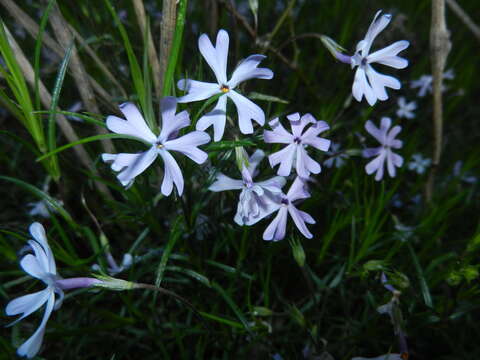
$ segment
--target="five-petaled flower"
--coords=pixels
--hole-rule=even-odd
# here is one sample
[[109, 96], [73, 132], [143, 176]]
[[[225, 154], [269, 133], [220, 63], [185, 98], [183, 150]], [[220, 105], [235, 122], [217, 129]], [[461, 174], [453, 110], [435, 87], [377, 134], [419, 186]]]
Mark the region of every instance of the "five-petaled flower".
[[403, 158], [399, 155], [393, 152], [392, 149], [398, 149], [402, 147], [402, 141], [395, 138], [401, 130], [401, 126], [397, 125], [390, 130], [391, 124], [391, 119], [387, 117], [383, 117], [381, 120], [381, 125], [378, 129], [369, 119], [365, 125], [365, 129], [382, 145], [375, 148], [368, 148], [363, 150], [363, 157], [367, 158], [375, 156], [375, 158], [368, 163], [365, 168], [366, 172], [370, 175], [376, 171], [375, 180], [379, 181], [383, 178], [385, 161], [386, 162], [389, 175], [394, 178], [396, 173], [395, 167], [400, 167], [403, 163]]
[[201, 35], [198, 42], [199, 49], [202, 55], [215, 74], [217, 83], [211, 83], [182, 78], [177, 85], [179, 89], [187, 91], [186, 95], [177, 99], [181, 103], [203, 100], [222, 93], [213, 110], [200, 118], [195, 126], [197, 130], [204, 130], [213, 125], [214, 129], [214, 140], [218, 141], [222, 139], [225, 127], [227, 98], [231, 99], [237, 108], [240, 131], [244, 134], [253, 134], [253, 127], [252, 120], [263, 126], [265, 121], [265, 115], [262, 109], [244, 96], [233, 90], [242, 82], [252, 78], [267, 79], [273, 78], [273, 72], [268, 68], [257, 68], [261, 61], [267, 57], [263, 55], [252, 55], [245, 59], [237, 66], [229, 80], [227, 80], [227, 66], [229, 42], [228, 33], [224, 30], [220, 30], [217, 35], [215, 47], [205, 33]]
[[425, 173], [426, 169], [431, 165], [431, 159], [427, 158], [425, 158], [420, 154], [413, 154], [411, 160], [408, 164], [408, 169], [416, 172], [416, 173], [421, 175], [421, 174]]
[[218, 192], [228, 190], [241, 190], [236, 214], [234, 218], [235, 222], [240, 225], [252, 225], [273, 212], [277, 207], [277, 205], [281, 199], [282, 188], [286, 181], [284, 177], [277, 176], [267, 180], [254, 183], [253, 179], [258, 172], [256, 168], [265, 155], [262, 150], [256, 150], [252, 156], [248, 159], [248, 166], [242, 163], [242, 180], [233, 179], [221, 173], [217, 175], [216, 180], [209, 188], [210, 191]]
[[[309, 177], [310, 173], [317, 174], [322, 170], [320, 164], [310, 157], [305, 149], [309, 145], [323, 151], [328, 151], [331, 141], [318, 136], [320, 133], [329, 129], [328, 124], [324, 121], [318, 121], [310, 114], [306, 114], [301, 117], [299, 113], [295, 113], [287, 116], [290, 122], [292, 133], [287, 132], [276, 117], [268, 123], [273, 129], [264, 131], [264, 141], [267, 143], [279, 143], [288, 144], [285, 148], [269, 156], [270, 165], [273, 167], [280, 163], [278, 171], [278, 175], [285, 176], [289, 176], [294, 160], [297, 175], [305, 179]], [[309, 124], [310, 126], [304, 131]]]
[[310, 195], [306, 188], [304, 181], [300, 177], [296, 177], [287, 194], [282, 194], [281, 199], [276, 208], [277, 214], [275, 217], [263, 233], [263, 239], [276, 241], [281, 240], [285, 237], [288, 214], [291, 216], [295, 224], [301, 233], [310, 240], [313, 236], [308, 229], [305, 223], [311, 224], [315, 224], [315, 220], [307, 213], [297, 209], [293, 203], [298, 200], [310, 197]]
[[352, 94], [357, 101], [362, 101], [363, 95], [371, 106], [375, 104], [377, 100], [383, 101], [388, 99], [386, 87], [399, 90], [402, 87], [400, 81], [396, 78], [378, 73], [372, 66], [373, 63], [377, 63], [398, 69], [402, 69], [408, 66], [408, 60], [396, 55], [410, 46], [407, 40], [398, 41], [380, 50], [378, 50], [370, 54], [370, 50], [374, 40], [381, 31], [388, 25], [391, 20], [391, 14], [381, 14], [381, 10], [376, 13], [364, 39], [357, 44], [355, 53], [351, 58], [339, 53], [337, 58], [342, 61], [351, 64], [352, 68], [358, 67], [356, 71], [352, 88]]
[[127, 153], [111, 154], [105, 153], [101, 155], [104, 162], [111, 162], [111, 169], [118, 172], [117, 179], [126, 187], [130, 186], [134, 181], [136, 177], [148, 168], [159, 155], [162, 159], [165, 166], [161, 192], [166, 196], [171, 195], [174, 183], [180, 196], [183, 192], [184, 182], [180, 167], [169, 151], [178, 151], [199, 164], [204, 163], [208, 156], [204, 151], [200, 150], [198, 146], [208, 143], [210, 139], [209, 135], [202, 131], [194, 131], [179, 137], [179, 131], [190, 124], [189, 114], [186, 110], [176, 114], [176, 99], [172, 97], [166, 97], [161, 100], [162, 128], [158, 137], [150, 130], [136, 106], [131, 103], [124, 103], [119, 107], [127, 120], [112, 116], [107, 117], [107, 128], [113, 132], [135, 137], [150, 145], [150, 150], [135, 154]]
[[400, 118], [413, 119], [415, 116], [414, 111], [416, 110], [417, 106], [416, 102], [412, 101], [407, 103], [405, 97], [399, 97], [397, 104], [398, 104], [398, 108], [396, 112], [397, 116]]
[[[93, 286], [100, 281], [92, 278], [79, 278], [63, 279], [57, 274], [55, 260], [52, 252], [48, 244], [44, 228], [40, 223], [34, 223], [28, 228], [34, 240], [28, 240], [28, 247], [34, 252], [25, 255], [21, 260], [20, 264], [24, 271], [33, 277], [40, 280], [48, 286], [41, 291], [19, 297], [9, 302], [6, 307], [6, 314], [10, 316], [22, 315], [8, 326], [11, 326], [30, 315], [41, 307], [46, 303], [44, 315], [39, 326], [32, 336], [19, 347], [17, 351], [18, 355], [30, 358], [34, 357], [38, 352], [42, 343], [47, 322], [53, 310], [57, 310], [61, 306], [64, 295], [63, 290], [76, 288]], [[55, 301], [55, 294], [59, 296]]]

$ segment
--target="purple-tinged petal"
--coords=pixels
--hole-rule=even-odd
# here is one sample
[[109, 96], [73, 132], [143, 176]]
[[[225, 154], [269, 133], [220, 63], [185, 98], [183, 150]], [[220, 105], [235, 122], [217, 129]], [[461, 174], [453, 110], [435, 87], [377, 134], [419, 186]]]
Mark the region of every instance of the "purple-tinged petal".
[[[303, 143], [304, 142], [309, 138], [313, 138], [318, 136], [321, 133], [325, 131], [329, 130], [329, 124], [322, 120], [319, 121], [317, 121], [306, 130], [302, 136]], [[323, 151], [328, 151], [328, 147], [327, 150], [319, 149]]]
[[197, 148], [197, 146], [205, 144], [210, 141], [210, 136], [206, 132], [200, 131], [193, 131], [179, 138], [172, 140], [168, 141], [164, 144], [166, 149], [170, 151], [176, 151], [180, 152], [199, 164], [205, 162], [208, 157], [207, 153]]
[[396, 55], [405, 49], [409, 46], [409, 42], [405, 40], [401, 40], [394, 43], [389, 46], [368, 55], [367, 60], [368, 63], [374, 63], [374, 62], [389, 66], [398, 69], [402, 69], [408, 66], [408, 60], [407, 60]]
[[231, 190], [239, 190], [243, 188], [244, 187], [243, 182], [242, 180], [233, 179], [227, 176], [222, 173], [219, 173], [214, 183], [208, 188], [210, 191], [217, 192]]
[[377, 98], [376, 98], [370, 85], [367, 81], [366, 75], [364, 70], [360, 66], [356, 71], [354, 79], [354, 82], [352, 86], [352, 93], [355, 99], [360, 102], [364, 95], [369, 105], [373, 106], [376, 102]]
[[34, 222], [29, 226], [29, 231], [33, 238], [35, 240], [41, 245], [46, 255], [48, 263], [48, 272], [53, 273], [51, 274], [56, 274], [56, 266], [54, 257], [50, 247], [48, 243], [45, 230], [43, 226], [39, 222]]
[[226, 120], [226, 111], [227, 96], [223, 95], [224, 96], [220, 96], [216, 105], [212, 111], [206, 114], [199, 119], [196, 125], [196, 129], [201, 131], [205, 130], [212, 125], [214, 126], [214, 141], [220, 141], [222, 138], [224, 133]]
[[215, 83], [211, 83], [198, 81], [189, 79], [182, 79], [178, 81], [177, 86], [180, 90], [184, 90], [188, 93], [176, 99], [180, 103], [185, 103], [197, 101], [204, 100], [213, 96], [221, 92], [219, 84]]
[[147, 151], [136, 154], [123, 153], [115, 154], [102, 154], [103, 161], [108, 162], [112, 162], [111, 168], [115, 171], [120, 171], [117, 175], [117, 179], [121, 182], [123, 186], [128, 186], [132, 184], [136, 176], [137, 176], [143, 172], [151, 165], [158, 155], [156, 147], [152, 147]]
[[164, 178], [161, 187], [161, 191], [163, 195], [168, 196], [170, 195], [173, 189], [173, 185], [174, 183], [180, 196], [181, 196], [183, 192], [184, 184], [183, 176], [178, 164], [171, 154], [168, 151], [164, 150], [159, 152], [159, 153], [163, 160], [165, 165], [164, 170]]
[[256, 184], [269, 191], [273, 193], [274, 194], [280, 194], [282, 189], [286, 182], [286, 181], [285, 177], [280, 176], [276, 176], [272, 178], [264, 181], [257, 182]]
[[400, 125], [395, 125], [387, 134], [386, 145], [392, 147], [392, 144], [396, 137], [401, 131], [402, 129]]
[[290, 144], [281, 150], [272, 154], [268, 157], [270, 165], [273, 169], [276, 165], [280, 163], [280, 166], [277, 172], [278, 175], [283, 176], [287, 176], [290, 174], [296, 150], [296, 144]]
[[265, 153], [260, 149], [258, 149], [249, 157], [248, 161], [248, 165], [249, 164], [247, 168], [253, 178], [256, 174], [256, 169], [258, 165], [263, 159], [265, 157]]
[[383, 178], [384, 166], [384, 164], [386, 156], [386, 151], [382, 151], [379, 155], [368, 163], [365, 167], [366, 172], [368, 175], [373, 174], [371, 173], [376, 172], [375, 180], [379, 181]]
[[271, 240], [276, 241], [281, 240], [285, 237], [288, 212], [287, 207], [282, 206], [275, 217], [265, 230], [263, 234], [263, 239], [269, 241]]
[[[292, 204], [291, 203], [288, 207], [288, 211], [298, 229], [306, 238], [311, 239], [313, 236], [310, 232], [305, 224], [304, 218], [297, 208]], [[309, 221], [311, 218], [310, 216]]]
[[[290, 119], [290, 115], [286, 117], [289, 118], [291, 126], [293, 136], [297, 138], [301, 138], [302, 137], [302, 133], [305, 127], [309, 124], [315, 124], [316, 122], [315, 118], [310, 114], [306, 114], [301, 117], [297, 119], [296, 116]], [[297, 113], [293, 115], [300, 115]]]
[[305, 183], [301, 178], [297, 176], [291, 186], [287, 194], [287, 197], [290, 202], [293, 202], [300, 199], [305, 199], [310, 197], [310, 193], [308, 192], [307, 187]]
[[25, 295], [14, 299], [9, 302], [6, 307], [5, 311], [7, 315], [12, 316], [21, 314], [23, 315], [7, 326], [12, 326], [28, 316], [39, 309], [48, 299], [52, 289], [46, 288], [44, 290], [30, 294]]
[[189, 125], [190, 123], [189, 115], [187, 111], [183, 111], [175, 115], [177, 102], [176, 98], [172, 97], [166, 97], [161, 100], [161, 114], [162, 122], [161, 131], [159, 137], [159, 141], [163, 142], [170, 138], [174, 135], [181, 129]]
[[33, 358], [38, 352], [41, 346], [43, 339], [46, 325], [49, 318], [53, 310], [55, 301], [55, 296], [53, 291], [50, 291], [50, 295], [47, 302], [44, 315], [41, 322], [39, 326], [32, 336], [17, 349], [17, 354], [21, 356], [25, 356], [28, 358]]
[[387, 153], [386, 159], [388, 174], [389, 172], [390, 177], [395, 177], [396, 174], [395, 165], [394, 166], [392, 155], [393, 153], [389, 150]]
[[242, 95], [232, 90], [225, 94], [235, 103], [237, 110], [238, 114], [238, 118], [240, 130], [242, 134], [249, 134], [253, 133], [253, 127], [252, 120], [256, 121], [259, 125], [263, 126], [265, 121], [265, 115], [262, 109], [257, 105]]
[[273, 79], [273, 73], [270, 69], [266, 68], [258, 68], [258, 66], [262, 60], [267, 56], [255, 54], [250, 56], [242, 61], [236, 68], [233, 73], [231, 78], [228, 83], [228, 86], [232, 89], [242, 82], [251, 79], [255, 78], [264, 79]]
[[45, 277], [45, 271], [39, 263], [36, 257], [31, 254], [26, 254], [28, 255], [24, 256], [20, 262], [20, 264], [23, 270], [34, 278], [41, 279]]
[[391, 157], [392, 162], [396, 167], [400, 167], [402, 166], [404, 161], [402, 156], [399, 155], [393, 152], [391, 152]]
[[365, 128], [367, 132], [380, 142], [383, 146], [385, 139], [386, 130], [377, 128], [374, 123], [370, 120], [367, 120], [365, 124]]
[[278, 118], [275, 118], [268, 123], [274, 131], [264, 130], [264, 141], [267, 143], [282, 143], [289, 144], [293, 142], [293, 136], [283, 127]]
[[380, 153], [383, 149], [383, 147], [379, 147], [375, 148], [367, 148], [362, 151], [362, 155], [364, 158], [368, 158], [379, 155]]
[[136, 106], [132, 103], [125, 103], [120, 105], [120, 111], [125, 115], [126, 120], [120, 118], [115, 116], [108, 116], [106, 122], [107, 128], [111, 131], [115, 133], [132, 136], [136, 137], [150, 143], [155, 143], [156, 137], [147, 125], [143, 117]]
[[365, 44], [362, 49], [362, 57], [367, 56], [370, 50], [372, 44], [374, 40], [380, 32], [384, 30], [391, 20], [391, 14], [384, 14], [380, 16], [381, 10], [376, 13], [376, 14], [370, 26], [364, 39], [365, 40]]
[[199, 38], [198, 43], [199, 49], [202, 55], [213, 71], [216, 77], [219, 84], [226, 84], [227, 80], [226, 75], [226, 69], [227, 63], [229, 42], [229, 38], [228, 33], [224, 30], [220, 30], [217, 35], [216, 43], [215, 48], [212, 44], [210, 40], [206, 34], [202, 34]]
[[305, 149], [302, 145], [297, 145], [296, 160], [296, 171], [299, 176], [305, 179], [307, 179], [311, 173], [317, 174], [320, 173], [321, 169], [320, 165], [308, 155]]

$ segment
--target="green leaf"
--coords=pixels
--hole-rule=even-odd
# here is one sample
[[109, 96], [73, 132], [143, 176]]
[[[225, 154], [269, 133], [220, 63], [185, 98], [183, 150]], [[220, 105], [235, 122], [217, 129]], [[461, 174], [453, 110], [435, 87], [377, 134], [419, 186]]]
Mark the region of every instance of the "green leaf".
[[176, 242], [181, 235], [181, 226], [180, 218], [177, 218], [172, 227], [167, 245], [163, 253], [157, 270], [157, 274], [155, 283], [156, 287], [160, 287], [164, 274], [166, 266], [172, 250]]

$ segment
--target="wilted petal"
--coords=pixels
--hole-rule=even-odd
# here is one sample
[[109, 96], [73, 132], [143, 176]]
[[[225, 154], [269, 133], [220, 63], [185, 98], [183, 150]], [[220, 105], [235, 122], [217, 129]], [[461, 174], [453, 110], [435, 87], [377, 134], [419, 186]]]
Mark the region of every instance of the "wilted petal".
[[169, 196], [173, 189], [173, 183], [177, 188], [178, 194], [181, 196], [183, 192], [184, 184], [183, 176], [178, 164], [171, 154], [168, 151], [164, 150], [159, 152], [159, 153], [163, 160], [165, 165], [164, 170], [164, 177], [161, 188], [162, 195]]
[[53, 310], [54, 305], [55, 301], [55, 297], [54, 293], [50, 290], [50, 295], [48, 299], [44, 315], [41, 322], [39, 326], [33, 335], [24, 343], [17, 349], [17, 354], [21, 356], [25, 356], [28, 358], [33, 358], [38, 352], [41, 346], [43, 339], [46, 325], [49, 318]]
[[275, 217], [265, 230], [263, 234], [263, 239], [269, 241], [271, 240], [276, 241], [281, 240], [285, 237], [288, 212], [287, 207], [282, 206]]
[[262, 109], [257, 105], [242, 95], [232, 90], [230, 90], [227, 94], [233, 101], [236, 106], [238, 114], [239, 125], [241, 133], [245, 134], [249, 134], [253, 133], [253, 127], [252, 120], [256, 121], [259, 125], [263, 126], [265, 121], [265, 115]]
[[174, 135], [181, 129], [189, 125], [190, 123], [189, 115], [187, 111], [183, 111], [175, 115], [177, 102], [176, 98], [172, 97], [166, 97], [161, 100], [161, 104], [162, 124], [161, 131], [158, 139], [162, 142], [166, 141]]
[[221, 92], [219, 84], [215, 83], [210, 83], [204, 82], [188, 79], [182, 79], [178, 81], [177, 86], [180, 90], [183, 90], [187, 92], [187, 94], [176, 99], [180, 103], [185, 103], [203, 100], [211, 97]]
[[113, 171], [120, 171], [117, 175], [117, 179], [121, 182], [123, 186], [127, 186], [134, 182], [135, 177], [142, 173], [147, 167], [151, 165], [158, 155], [156, 147], [151, 147], [148, 151], [136, 154], [123, 153], [115, 154], [102, 154], [103, 161], [108, 162], [112, 162], [111, 167]]
[[273, 73], [270, 69], [266, 68], [258, 68], [258, 66], [262, 60], [267, 56], [255, 54], [250, 56], [242, 61], [237, 67], [234, 71], [231, 78], [228, 83], [231, 89], [235, 88], [239, 84], [244, 81], [254, 78], [265, 79], [273, 79]]
[[106, 122], [107, 128], [111, 131], [115, 133], [132, 136], [136, 137], [150, 143], [155, 143], [156, 137], [147, 125], [143, 117], [136, 106], [132, 103], [125, 103], [120, 105], [120, 109], [126, 118], [125, 120], [115, 116], [108, 116]]
[[270, 165], [273, 169], [276, 165], [280, 163], [280, 166], [278, 170], [277, 174], [283, 176], [287, 176], [290, 174], [293, 163], [293, 161], [296, 151], [296, 144], [290, 144], [281, 150], [272, 154], [268, 157]]
[[217, 176], [216, 180], [209, 188], [210, 191], [218, 192], [222, 191], [231, 190], [238, 190], [243, 188], [243, 181], [241, 180], [233, 179], [227, 176], [220, 172]]
[[[305, 215], [302, 216], [302, 214], [294, 205], [290, 204], [288, 207], [288, 211], [294, 222], [299, 231], [307, 238], [311, 239], [313, 236], [310, 232], [305, 224], [305, 220], [304, 219]], [[314, 219], [310, 217], [306, 217], [307, 219], [312, 220]], [[307, 213], [302, 213], [305, 214]]]
[[197, 163], [202, 164], [208, 158], [208, 154], [201, 150], [196, 147], [210, 142], [210, 136], [206, 133], [202, 131], [193, 131], [179, 138], [165, 142], [165, 148], [168, 150], [177, 151], [182, 153]]
[[224, 132], [226, 120], [226, 107], [227, 97], [228, 96], [224, 95], [220, 96], [216, 105], [212, 111], [206, 114], [199, 119], [196, 125], [196, 129], [201, 131], [205, 130], [212, 125], [214, 126], [214, 141], [218, 141], [222, 139]]
[[226, 69], [227, 63], [229, 42], [229, 38], [228, 33], [224, 30], [220, 30], [217, 35], [215, 48], [212, 44], [210, 40], [206, 34], [202, 34], [199, 38], [198, 44], [200, 52], [206, 61], [212, 69], [216, 77], [219, 84], [226, 84], [227, 81], [226, 76]]

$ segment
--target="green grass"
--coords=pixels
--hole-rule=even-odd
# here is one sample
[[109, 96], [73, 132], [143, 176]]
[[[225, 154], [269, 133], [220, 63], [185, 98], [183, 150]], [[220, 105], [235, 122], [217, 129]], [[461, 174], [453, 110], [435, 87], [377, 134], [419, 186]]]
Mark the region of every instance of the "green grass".
[[[141, 260], [116, 277], [134, 282], [160, 285], [184, 298], [195, 310], [176, 298], [145, 289], [121, 292], [76, 290], [67, 292], [63, 306], [51, 316], [39, 359], [238, 359], [249, 358], [268, 359], [278, 353], [285, 359], [301, 358], [306, 345], [318, 356], [327, 351], [336, 360], [359, 356], [372, 357], [400, 350], [389, 317], [375, 311], [392, 297], [380, 282], [382, 270], [402, 293], [399, 300], [412, 359], [477, 359], [480, 353], [476, 340], [479, 329], [479, 185], [462, 180], [462, 176], [480, 176], [478, 54], [478, 41], [452, 12], [447, 12], [453, 47], [446, 66], [456, 71], [444, 94], [445, 142], [432, 204], [426, 204], [423, 194], [427, 176], [410, 171], [405, 164], [395, 177], [378, 182], [365, 174], [361, 148], [375, 144], [363, 128], [367, 118], [377, 123], [386, 115], [402, 126], [403, 147], [399, 152], [407, 163], [415, 152], [431, 157], [432, 97], [418, 98], [408, 82], [430, 72], [428, 45], [430, 20], [430, 1], [312, 1], [259, 1], [257, 39], [252, 38], [239, 20], [235, 20], [221, 1], [215, 20], [206, 6], [181, 0], [170, 60], [166, 69], [164, 95], [180, 95], [175, 82], [184, 77], [214, 82], [214, 76], [197, 50], [198, 35], [210, 32], [212, 22], [230, 32], [229, 74], [240, 60], [255, 52], [267, 55], [261, 66], [274, 70], [273, 80], [249, 80], [239, 87], [266, 111], [267, 120], [299, 111], [327, 121], [332, 129], [324, 136], [338, 143], [351, 155], [342, 168], [323, 168], [310, 184], [312, 197], [298, 206], [316, 218], [311, 241], [300, 236], [290, 219], [285, 240], [273, 244], [261, 240], [268, 218], [251, 227], [240, 227], [233, 222], [239, 192], [208, 192], [215, 170], [239, 179], [234, 150], [241, 146], [251, 154], [256, 147], [270, 153], [280, 148], [262, 142], [260, 126], [252, 136], [241, 135], [232, 125], [237, 123], [235, 109], [229, 103], [227, 127], [222, 141], [201, 147], [210, 154], [207, 167], [177, 156], [185, 181], [184, 195], [161, 196], [160, 159], [136, 180], [132, 187], [125, 191], [99, 156], [103, 152], [99, 140], [112, 138], [118, 152], [144, 151], [144, 145], [120, 134], [99, 135], [96, 130], [117, 105], [98, 100], [102, 114], [66, 111], [79, 97], [73, 78], [67, 72], [70, 50], [50, 64], [41, 38], [54, 33], [47, 23], [47, 4], [23, 3], [19, 6], [40, 25], [41, 37], [18, 37], [13, 30], [15, 21], [1, 4], [0, 15], [35, 69], [35, 82], [42, 80], [54, 97], [50, 108], [40, 107], [38, 86], [29, 87], [6, 38], [4, 27], [0, 25], [0, 51], [2, 56], [0, 98], [7, 113], [0, 116], [0, 195], [3, 203], [0, 218], [0, 293], [2, 307], [13, 298], [38, 290], [43, 286], [25, 275], [18, 264], [18, 251], [26, 244], [29, 223], [40, 221], [45, 225], [61, 277], [90, 276], [94, 262], [107, 273], [106, 250], [110, 250], [118, 263], [127, 251]], [[76, 45], [87, 72], [119, 103], [129, 100], [137, 103], [154, 132], [160, 121], [144, 39], [148, 36], [139, 29], [131, 1], [87, 1], [73, 6], [65, 2], [58, 2], [65, 18], [89, 44], [126, 91], [126, 97], [82, 47]], [[402, 38], [412, 42], [404, 54], [411, 63], [405, 70], [384, 70], [402, 80], [402, 90], [389, 92], [390, 99], [371, 108], [350, 98], [354, 71], [333, 59], [318, 37], [300, 37], [308, 33], [326, 34], [352, 53], [379, 7], [394, 14], [392, 24], [378, 36], [373, 48], [380, 48]], [[15, 358], [15, 350], [39, 326], [40, 312], [12, 327], [0, 329], [0, 359]], [[81, 140], [70, 144], [54, 125], [56, 113], [79, 116], [84, 122], [71, 122]], [[398, 119], [395, 114], [399, 95], [418, 102], [415, 120]], [[47, 220], [29, 216], [27, 204], [44, 199], [57, 210]], [[214, 105], [214, 100], [178, 105], [189, 112], [193, 124]], [[100, 175], [94, 175], [80, 165], [73, 148], [81, 143], [89, 153]], [[148, 11], [152, 38], [158, 52], [160, 19]], [[255, 22], [246, 0], [233, 2], [252, 28]], [[274, 175], [266, 159], [260, 164], [260, 180]], [[111, 199], [98, 191], [95, 182], [101, 182], [114, 194]], [[475, 14], [475, 1], [461, 2], [468, 14]], [[302, 248], [306, 259], [302, 267], [292, 253]], [[288, 59], [290, 66], [271, 50], [262, 46], [268, 38], [271, 47]], [[460, 177], [454, 175], [455, 162], [463, 161]], [[48, 190], [42, 187], [47, 176], [54, 178]], [[311, 152], [317, 161], [326, 160], [320, 151]], [[161, 11], [161, 1], [151, 1], [157, 12]], [[4, 325], [13, 320], [1, 312]]]

